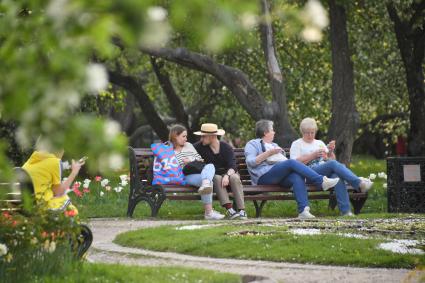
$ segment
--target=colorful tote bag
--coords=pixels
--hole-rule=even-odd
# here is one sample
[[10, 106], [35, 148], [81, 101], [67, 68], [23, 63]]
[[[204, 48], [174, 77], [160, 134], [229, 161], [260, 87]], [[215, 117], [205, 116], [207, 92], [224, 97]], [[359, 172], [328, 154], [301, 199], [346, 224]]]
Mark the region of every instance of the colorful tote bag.
[[150, 145], [154, 155], [153, 174], [153, 185], [162, 184], [166, 184], [185, 185], [185, 181], [181, 166], [180, 167], [172, 146], [166, 143], [158, 143]]

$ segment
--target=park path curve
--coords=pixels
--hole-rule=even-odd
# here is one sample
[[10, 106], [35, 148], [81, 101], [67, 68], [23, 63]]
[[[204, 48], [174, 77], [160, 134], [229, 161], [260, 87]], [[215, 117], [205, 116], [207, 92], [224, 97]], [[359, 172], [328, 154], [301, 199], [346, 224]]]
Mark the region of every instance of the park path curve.
[[186, 255], [170, 252], [159, 252], [142, 249], [124, 247], [113, 243], [114, 238], [119, 234], [127, 231], [165, 225], [177, 225], [182, 224], [189, 225], [199, 223], [199, 221], [143, 220], [123, 219], [91, 219], [89, 223], [94, 235], [93, 244], [89, 252], [88, 260], [92, 262], [115, 263], [130, 265], [149, 266], [168, 266], [173, 265], [185, 267], [202, 268], [222, 272], [236, 273], [244, 276], [247, 281], [254, 279], [263, 282], [330, 282], [334, 281], [359, 283], [364, 282], [417, 282], [419, 274], [407, 269], [365, 268], [290, 263], [250, 260], [214, 258]]

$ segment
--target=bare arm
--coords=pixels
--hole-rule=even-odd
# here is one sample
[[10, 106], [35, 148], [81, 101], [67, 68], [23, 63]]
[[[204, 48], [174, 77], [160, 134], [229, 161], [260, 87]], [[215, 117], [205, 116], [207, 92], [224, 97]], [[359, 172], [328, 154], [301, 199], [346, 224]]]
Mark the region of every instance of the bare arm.
[[318, 150], [310, 154], [308, 154], [302, 155], [295, 159], [305, 164], [309, 163], [311, 161], [321, 156], [322, 156], [321, 150]]
[[259, 164], [266, 160], [269, 157], [273, 155], [278, 153], [282, 153], [282, 148], [278, 147], [279, 148], [274, 148], [264, 152], [258, 155], [257, 156], [255, 159], [256, 164]]
[[66, 180], [60, 184], [56, 185], [53, 186], [52, 189], [55, 197], [63, 195], [65, 192], [71, 185], [75, 179], [79, 172], [81, 168], [81, 166], [85, 164], [85, 161], [81, 162], [72, 160], [72, 164], [71, 167], [72, 169], [70, 174]]

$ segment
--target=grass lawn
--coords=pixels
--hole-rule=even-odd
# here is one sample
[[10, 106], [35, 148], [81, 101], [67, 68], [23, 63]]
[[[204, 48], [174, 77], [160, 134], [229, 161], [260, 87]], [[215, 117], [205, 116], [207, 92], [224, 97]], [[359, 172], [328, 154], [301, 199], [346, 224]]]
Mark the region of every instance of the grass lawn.
[[153, 282], [157, 283], [164, 282], [236, 282], [241, 282], [241, 276], [225, 273], [220, 273], [207, 270], [173, 267], [149, 267], [127, 266], [115, 264], [102, 264], [84, 263], [77, 269], [72, 272], [58, 276], [53, 275], [36, 279], [32, 282], [55, 283], [74, 283], [93, 282], [112, 283], [121, 282], [125, 283], [130, 282]]
[[[90, 184], [91, 192], [80, 198], [71, 193], [74, 204], [79, 208], [80, 214], [83, 218], [88, 217], [126, 217], [129, 189], [129, 185], [125, 186], [123, 190], [118, 193], [113, 190], [119, 182], [118, 176], [109, 178], [111, 189], [108, 191], [101, 187], [99, 182], [94, 181]], [[159, 212], [158, 219], [203, 219], [203, 211], [201, 202], [196, 201], [165, 201]], [[386, 214], [387, 208], [387, 190], [383, 186], [385, 180], [377, 178], [375, 184], [363, 209], [360, 217], [397, 217], [397, 214], [390, 215]], [[354, 156], [351, 167], [356, 174], [367, 177], [372, 173], [386, 172], [386, 164], [385, 160], [378, 160], [368, 156]], [[282, 217], [297, 217], [295, 201], [269, 201], [263, 210], [263, 217], [269, 217], [273, 218]], [[313, 214], [324, 217], [335, 216], [339, 213], [337, 209], [335, 211], [329, 210], [327, 200], [313, 200], [310, 205], [312, 209]], [[150, 211], [149, 207], [144, 201], [137, 205], [133, 218], [145, 218], [150, 216]], [[246, 207], [249, 216], [255, 216], [255, 210], [252, 202], [247, 202]], [[223, 209], [219, 206], [218, 202], [214, 202], [215, 209], [223, 212]], [[101, 197], [99, 193], [102, 188], [104, 195]]]
[[[115, 242], [121, 245], [144, 248], [152, 250], [167, 251], [203, 256], [276, 261], [281, 262], [290, 262], [356, 266], [369, 267], [409, 268], [425, 265], [425, 255], [399, 254], [377, 248], [378, 245], [389, 241], [383, 235], [375, 237], [357, 238], [342, 236], [330, 231], [315, 235], [298, 235], [288, 230], [296, 224], [284, 225], [239, 224], [235, 223], [232, 225], [210, 226], [194, 230], [185, 230], [170, 226], [137, 230], [118, 235]], [[421, 224], [414, 224], [412, 229], [421, 229], [419, 238], [425, 236], [425, 226]], [[325, 224], [331, 227], [339, 226], [338, 232], [342, 231], [341, 223]], [[354, 228], [345, 229], [345, 233], [358, 233]], [[303, 228], [309, 222], [301, 222]], [[387, 229], [397, 228], [395, 224]], [[309, 223], [317, 227], [318, 223]], [[378, 226], [381, 230], [384, 226]], [[423, 246], [419, 248], [424, 250]]]

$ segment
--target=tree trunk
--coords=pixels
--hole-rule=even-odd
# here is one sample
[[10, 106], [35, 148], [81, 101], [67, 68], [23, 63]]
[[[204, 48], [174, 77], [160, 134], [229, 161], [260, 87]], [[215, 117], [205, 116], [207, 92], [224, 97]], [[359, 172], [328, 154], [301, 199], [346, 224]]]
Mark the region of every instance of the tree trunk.
[[347, 28], [347, 20], [344, 6], [336, 3], [336, 0], [330, 0], [330, 36], [332, 51], [332, 66], [333, 70], [332, 81], [332, 115], [328, 135], [329, 140], [336, 139], [336, 154], [338, 161], [348, 165], [351, 160], [351, 154], [355, 136], [359, 122], [359, 116], [355, 106], [353, 65], [350, 56]]
[[412, 2], [412, 8], [413, 14], [410, 19], [406, 19], [406, 17], [400, 18], [395, 8], [393, 3], [387, 3], [387, 10], [390, 17], [394, 24], [394, 28], [397, 41], [400, 52], [405, 69], [406, 75], [406, 81], [409, 97], [410, 119], [410, 127], [408, 135], [408, 154], [412, 156], [425, 155], [425, 84], [423, 66], [425, 47], [425, 20], [422, 15], [425, 9], [425, 1], [418, 3]]
[[285, 147], [289, 147], [292, 141], [297, 138], [297, 134], [289, 122], [286, 97], [287, 98], [285, 82], [276, 56], [273, 33], [272, 22], [270, 14], [269, 2], [266, 0], [262, 0], [261, 3], [264, 20], [260, 27], [263, 52], [264, 52], [273, 100], [269, 117], [263, 117], [275, 121], [276, 138], [276, 142]]

